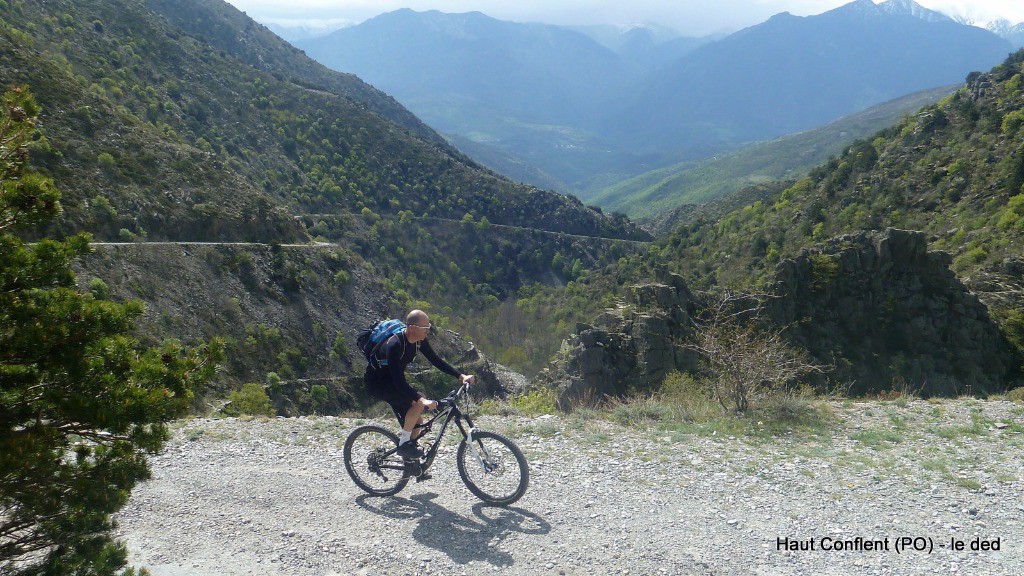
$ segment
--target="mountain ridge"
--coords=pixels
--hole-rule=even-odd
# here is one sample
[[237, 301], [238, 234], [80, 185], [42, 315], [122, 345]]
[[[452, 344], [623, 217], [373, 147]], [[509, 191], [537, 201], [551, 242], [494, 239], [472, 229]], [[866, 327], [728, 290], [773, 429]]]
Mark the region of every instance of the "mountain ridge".
[[[757, 141], [807, 129], [917, 90], [956, 83], [972, 70], [989, 68], [1003, 59], [1013, 46], [990, 32], [939, 17], [913, 3], [897, 2], [880, 5], [852, 3], [816, 16], [798, 17], [783, 13], [724, 38], [684, 48], [672, 55], [671, 40], [652, 49], [650, 35], [640, 28], [636, 52], [617, 54], [605, 47], [600, 58], [580, 56], [576, 66], [568, 64], [574, 57], [549, 37], [529, 36], [541, 29], [563, 38], [567, 31], [498, 21], [487, 17], [404, 11], [382, 15], [364, 24], [336, 32], [331, 39], [299, 44], [312, 56], [336, 68], [348, 70], [385, 89], [454, 141], [473, 142], [466, 150], [486, 150], [491, 167], [531, 165], [537, 170], [517, 169], [514, 177], [549, 186], [553, 177], [563, 189], [585, 197], [613, 182], [659, 167], [702, 158]], [[436, 31], [440, 28], [471, 35], [477, 44], [458, 44]], [[471, 28], [484, 23], [504, 31], [483, 42], [484, 34]], [[598, 54], [595, 40], [579, 54]], [[524, 45], [537, 46], [527, 60]], [[386, 26], [400, 19], [404, 28]], [[507, 160], [497, 159], [502, 150], [510, 156]]]
[[604, 190], [597, 196], [585, 196], [583, 200], [610, 210], [623, 212], [635, 219], [661, 221], [653, 227], [655, 231], [667, 232], [672, 210], [682, 204], [701, 204], [735, 193], [745, 186], [800, 177], [859, 138], [865, 138], [894, 123], [903, 115], [915, 112], [926, 105], [935, 103], [955, 90], [959, 85], [918, 92], [856, 113], [820, 127], [743, 147], [708, 159], [672, 166], [626, 180]]
[[[229, 360], [212, 395], [246, 382], [265, 382], [272, 372], [286, 379], [338, 376], [337, 394], [358, 394], [359, 363], [346, 335], [376, 318], [414, 307], [427, 308], [444, 326], [465, 331], [480, 326], [474, 340], [488, 348], [489, 324], [479, 318], [524, 285], [570, 282], [586, 267], [604, 264], [634, 250], [633, 244], [583, 238], [587, 236], [643, 240], [651, 237], [626, 219], [585, 207], [578, 200], [509, 181], [471, 161], [388, 96], [355, 77], [327, 70], [220, 0], [27, 0], [4, 4], [0, 26], [0, 84], [25, 84], [41, 105], [41, 136], [31, 151], [31, 164], [62, 191], [62, 216], [49, 227], [26, 234], [29, 239], [88, 231], [101, 245], [78, 268], [81, 287], [115, 300], [136, 299], [148, 305], [140, 324], [141, 340], [226, 338]], [[208, 242], [208, 246], [165, 242]]]
[[[983, 54], [986, 69], [1004, 59], [1011, 45], [989, 32], [947, 21], [929, 22], [901, 14], [861, 19], [848, 17], [860, 5], [853, 3], [816, 16], [800, 17], [784, 13], [711, 44], [700, 47], [651, 78], [629, 105], [613, 117], [612, 124], [631, 127], [632, 132], [614, 132], [635, 146], [712, 148], [715, 142], [762, 140], [824, 124], [850, 112], [921, 89], [959, 82], [972, 68], [964, 58], [962, 42], [973, 44], [972, 54]], [[642, 110], [650, 120], [634, 125], [628, 121]], [[945, 64], [927, 71], [927, 61]], [[722, 114], [722, 110], [742, 111], [732, 116]], [[756, 93], [744, 87], [759, 86]], [[729, 69], [729, 76], [717, 73]], [[663, 135], [670, 127], [672, 136]]]

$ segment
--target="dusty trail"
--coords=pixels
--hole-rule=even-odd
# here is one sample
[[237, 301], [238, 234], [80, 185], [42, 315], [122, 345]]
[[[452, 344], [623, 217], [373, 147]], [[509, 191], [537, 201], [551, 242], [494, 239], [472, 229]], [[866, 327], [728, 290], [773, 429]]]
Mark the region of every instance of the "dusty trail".
[[[358, 490], [346, 475], [341, 459], [341, 441], [361, 421], [336, 418], [253, 420], [192, 420], [179, 425], [169, 449], [152, 460], [154, 479], [138, 488], [118, 519], [134, 565], [146, 565], [155, 576], [240, 575], [565, 574], [866, 575], [951, 574], [1007, 576], [1024, 573], [1024, 407], [1009, 403], [956, 400], [938, 404], [924, 402], [835, 405], [840, 422], [831, 437], [764, 440], [674, 434], [671, 441], [655, 433], [566, 418], [481, 417], [479, 426], [505, 432], [520, 444], [531, 463], [531, 486], [525, 497], [509, 509], [484, 506], [461, 484], [454, 463], [454, 446], [445, 447], [428, 482], [411, 484], [396, 498], [370, 498]], [[932, 551], [896, 550], [897, 539], [905, 536], [932, 543]], [[997, 542], [1000, 550], [970, 551], [971, 542]], [[861, 549], [822, 550], [837, 540]], [[864, 550], [866, 540], [889, 549]], [[965, 550], [949, 549], [963, 541]]]

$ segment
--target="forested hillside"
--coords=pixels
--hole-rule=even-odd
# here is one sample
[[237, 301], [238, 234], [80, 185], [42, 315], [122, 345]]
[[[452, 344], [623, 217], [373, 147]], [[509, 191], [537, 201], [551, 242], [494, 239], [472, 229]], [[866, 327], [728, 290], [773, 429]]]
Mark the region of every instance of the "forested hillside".
[[[451, 148], [388, 97], [351, 76], [328, 72], [220, 0], [101, 2], [12, 2], [5, 12], [4, 83], [30, 83], [44, 106], [51, 146], [40, 153], [40, 163], [58, 179], [79, 184], [65, 189], [65, 207], [69, 227], [95, 231], [111, 238], [124, 226], [134, 233], [158, 237], [246, 235], [265, 222], [229, 227], [209, 226], [210, 220], [245, 221], [244, 214], [284, 210], [290, 213], [369, 210], [380, 214], [411, 210], [416, 214], [460, 219], [467, 213], [501, 223], [588, 234], [628, 236], [625, 226], [562, 197], [518, 186], [483, 170]], [[101, 191], [112, 209], [95, 210], [92, 201]]]
[[[587, 341], [628, 329], [634, 309], [659, 317], [667, 313], [663, 301], [637, 301], [637, 291], [622, 287], [655, 281], [679, 284], [667, 279], [670, 272], [678, 273], [694, 292], [711, 288], [759, 292], [774, 300], [768, 307], [797, 344], [815, 352], [820, 362], [837, 367], [839, 377], [858, 377], [856, 389], [877, 391], [900, 383], [935, 394], [958, 390], [967, 348], [975, 359], [979, 342], [989, 342], [990, 364], [975, 364], [983, 370], [999, 367], [984, 377], [988, 388], [1019, 374], [1024, 328], [1024, 51], [1019, 51], [988, 73], [971, 73], [964, 88], [868, 139], [854, 144], [795, 183], [763, 186], [681, 214], [678, 226], [643, 254], [584, 277], [570, 291], [556, 291], [545, 298], [561, 301], [576, 321], [597, 322], [597, 328], [580, 325], [581, 363], [588, 352]], [[1015, 361], [984, 325], [991, 317], [1017, 353]], [[600, 317], [593, 303], [617, 298], [628, 304]], [[687, 339], [686, 324], [671, 316], [672, 339]], [[665, 361], [659, 368], [697, 369], [678, 359]], [[672, 309], [693, 312], [684, 290]], [[639, 331], [635, 347], [645, 338], [666, 338]], [[967, 336], [955, 330], [979, 321]], [[541, 300], [538, 296], [520, 302], [525, 307]], [[890, 231], [886, 228], [923, 231], [919, 234]], [[980, 311], [973, 302], [977, 297], [988, 309]], [[933, 342], [927, 351], [919, 348], [922, 341]], [[571, 372], [576, 365], [559, 360]]]
[[[32, 237], [87, 231], [98, 241], [134, 242], [132, 250], [98, 244], [96, 257], [84, 260], [82, 281], [103, 297], [140, 299], [149, 305], [141, 324], [146, 339], [227, 337], [230, 359], [227, 381], [263, 380], [269, 371], [294, 376], [343, 376], [361, 371], [348, 340], [359, 325], [417, 304], [429, 308], [447, 327], [487, 335], [486, 320], [501, 300], [525, 285], [564, 283], [598, 262], [608, 262], [634, 249], [629, 241], [612, 248], [613, 239], [642, 240], [649, 237], [625, 219], [583, 206], [578, 200], [508, 181], [464, 157], [392, 99], [354, 77], [327, 70], [220, 0], [124, 0], [57, 1], [13, 0], [0, 6], [0, 85], [25, 84], [41, 104], [40, 135], [31, 150], [31, 164], [53, 179], [62, 194], [60, 219]], [[158, 241], [244, 243], [175, 249]]]
[[[1011, 273], [1022, 252], [1024, 181], [1024, 97], [1021, 78], [1024, 51], [1019, 51], [988, 73], [970, 74], [965, 88], [868, 139], [856, 143], [772, 199], [757, 202], [713, 220], [696, 221], [678, 229], [661, 242], [664, 260], [694, 279], [729, 285], [758, 283], [783, 258], [795, 255], [802, 247], [833, 236], [854, 231], [891, 227], [926, 231], [932, 247], [952, 253], [954, 269], [961, 278], [977, 280], [990, 273]], [[973, 287], [992, 296], [1005, 291], [979, 282]]]

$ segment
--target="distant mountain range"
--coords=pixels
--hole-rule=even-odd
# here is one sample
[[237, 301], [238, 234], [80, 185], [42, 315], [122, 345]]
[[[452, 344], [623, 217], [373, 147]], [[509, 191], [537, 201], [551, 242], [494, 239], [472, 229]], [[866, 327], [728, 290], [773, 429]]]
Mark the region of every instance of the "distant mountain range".
[[262, 22], [265, 26], [281, 38], [289, 42], [295, 42], [313, 38], [325, 36], [337, 30], [358, 24], [357, 22], [343, 19], [327, 19], [316, 21], [272, 21]]
[[1001, 19], [989, 23], [985, 28], [1007, 40], [1016, 48], [1024, 48], [1024, 23], [1012, 24], [1009, 20]]
[[669, 149], [689, 156], [705, 156], [743, 142], [761, 140], [814, 127], [875, 104], [923, 89], [960, 82], [973, 69], [987, 69], [1001, 60], [1013, 49], [1010, 43], [988, 31], [959, 23], [906, 0], [893, 0], [876, 6], [871, 0], [859, 0], [817, 16], [799, 17], [783, 12], [765, 22], [698, 49], [644, 79], [630, 100], [606, 121], [604, 132], [636, 149], [663, 154]]
[[665, 27], [652, 24], [625, 26], [598, 25], [584, 26], [571, 26], [567, 28], [587, 35], [603, 46], [611, 50], [630, 62], [644, 69], [651, 69], [659, 67], [685, 55], [700, 46], [724, 37], [724, 35], [695, 38], [682, 36], [673, 30]]
[[395, 97], [434, 128], [491, 147], [554, 175], [559, 182], [579, 182], [601, 166], [592, 160], [602, 156], [604, 163], [615, 146], [590, 129], [606, 109], [608, 96], [639, 80], [644, 71], [583, 33], [549, 25], [502, 22], [479, 13], [447, 14], [435, 11], [421, 13], [406, 9], [385, 14], [328, 36], [295, 43], [309, 55], [333, 69], [352, 72]]
[[970, 71], [987, 69], [1005, 58], [1014, 46], [994, 32], [962, 24], [907, 0], [891, 0], [878, 6], [869, 0], [859, 0], [817, 16], [799, 17], [786, 13], [716, 41], [679, 38], [656, 28], [571, 30], [548, 25], [502, 22], [479, 13], [453, 14], [399, 10], [325, 36], [295, 43], [312, 57], [334, 69], [355, 74], [398, 99], [431, 126], [459, 141], [461, 147], [494, 168], [521, 167], [512, 177], [577, 193], [584, 197], [623, 179], [682, 161], [701, 159], [749, 143], [811, 128], [915, 91], [961, 82]]
[[674, 222], [668, 215], [678, 206], [702, 204], [733, 194], [747, 187], [803, 177], [814, 167], [826, 161], [829, 157], [840, 153], [855, 141], [869, 136], [928, 105], [934, 104], [958, 89], [959, 85], [926, 90], [869, 108], [820, 127], [743, 147], [728, 153], [697, 161], [683, 163], [652, 171], [616, 184], [585, 200], [606, 209], [626, 213], [630, 218], [648, 220], [647, 227], [657, 234], [669, 231], [658, 221]]

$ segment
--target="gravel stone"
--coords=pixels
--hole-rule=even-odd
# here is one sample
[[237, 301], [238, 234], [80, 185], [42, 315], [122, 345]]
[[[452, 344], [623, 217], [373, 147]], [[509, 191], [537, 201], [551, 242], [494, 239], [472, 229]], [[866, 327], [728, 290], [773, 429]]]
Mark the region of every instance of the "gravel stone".
[[[378, 498], [361, 493], [344, 470], [341, 446], [348, 433], [368, 420], [339, 418], [194, 419], [176, 423], [172, 440], [161, 454], [150, 457], [153, 478], [135, 489], [127, 506], [116, 516], [119, 537], [127, 543], [131, 565], [147, 567], [154, 576], [244, 575], [285, 576], [504, 574], [742, 575], [815, 576], [960, 574], [1006, 576], [1024, 573], [1024, 407], [1010, 402], [963, 400], [831, 404], [837, 423], [829, 434], [735, 437], [635, 429], [570, 417], [480, 416], [477, 427], [503, 432], [520, 445], [531, 464], [531, 484], [524, 498], [508, 508], [484, 506], [462, 484], [454, 463], [455, 441], [445, 444], [426, 483], [411, 483], [396, 497]], [[823, 542], [850, 542], [848, 550], [822, 550]], [[889, 549], [865, 549], [857, 544], [878, 540]], [[926, 550], [895, 547], [903, 537]]]

